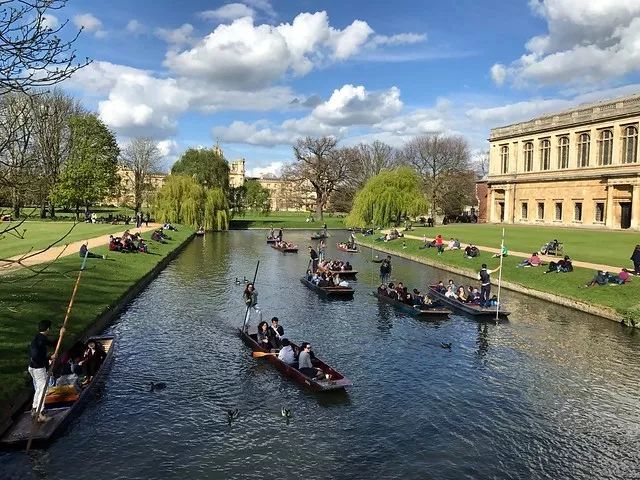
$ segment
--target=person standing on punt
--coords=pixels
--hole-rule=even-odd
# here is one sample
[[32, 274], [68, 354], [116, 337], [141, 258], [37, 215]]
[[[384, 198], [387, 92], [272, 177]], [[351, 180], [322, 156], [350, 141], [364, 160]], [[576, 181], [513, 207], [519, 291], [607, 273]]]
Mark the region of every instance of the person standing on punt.
[[501, 267], [491, 270], [487, 270], [487, 265], [482, 263], [481, 269], [478, 274], [478, 280], [480, 280], [481, 284], [480, 305], [483, 307], [488, 307], [490, 303], [491, 295], [491, 285], [490, 274], [498, 271]]
[[321, 239], [318, 245], [318, 250], [319, 258], [321, 262], [325, 260], [325, 256], [326, 244], [324, 240], [325, 239]]
[[380, 281], [385, 284], [389, 281], [392, 269], [391, 262], [391, 257], [387, 256], [382, 262], [380, 266]]
[[252, 309], [258, 316], [258, 321], [262, 323], [262, 313], [257, 306], [258, 300], [258, 293], [253, 284], [254, 283], [249, 282], [246, 287], [243, 294], [243, 298], [246, 306], [247, 306], [247, 311], [244, 326], [245, 331], [248, 330], [248, 325], [250, 318]]
[[32, 378], [35, 391], [32, 406], [32, 417], [36, 419], [39, 423], [44, 423], [50, 419], [42, 413], [41, 403], [41, 399], [44, 394], [46, 389], [47, 373], [47, 369], [52, 360], [49, 360], [46, 347], [55, 345], [55, 343], [47, 338], [52, 322], [48, 320], [44, 320], [39, 322], [37, 333], [30, 345], [30, 361], [28, 371]]
[[311, 268], [312, 272], [316, 272], [318, 268], [319, 258], [317, 252], [313, 249], [311, 245], [308, 246], [309, 250], [309, 253], [312, 266]]

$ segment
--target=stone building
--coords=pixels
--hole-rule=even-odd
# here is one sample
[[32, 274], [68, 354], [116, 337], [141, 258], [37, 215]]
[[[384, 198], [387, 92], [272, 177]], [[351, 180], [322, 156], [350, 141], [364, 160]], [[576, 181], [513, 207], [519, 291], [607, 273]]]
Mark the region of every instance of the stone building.
[[265, 175], [263, 178], [255, 178], [263, 187], [269, 191], [270, 195], [271, 211], [312, 211], [315, 207], [315, 193], [308, 182], [296, 182], [276, 177], [272, 175]]
[[573, 109], [540, 117], [529, 121], [492, 129], [490, 135], [490, 163], [487, 184], [488, 189], [487, 216], [488, 222], [621, 229], [640, 229], [640, 165], [638, 161], [638, 132], [640, 120], [640, 94], [632, 96], [580, 106]]
[[[120, 183], [118, 187], [118, 196], [106, 199], [105, 204], [120, 206], [133, 206], [135, 201], [134, 194], [134, 173], [132, 170], [119, 166], [117, 172], [120, 179]], [[153, 194], [163, 186], [165, 179], [167, 175], [159, 172], [148, 175], [148, 187], [143, 196], [143, 208], [149, 208]]]
[[229, 164], [229, 186], [232, 188], [238, 188], [243, 186], [245, 181], [245, 161], [244, 157], [234, 161]]

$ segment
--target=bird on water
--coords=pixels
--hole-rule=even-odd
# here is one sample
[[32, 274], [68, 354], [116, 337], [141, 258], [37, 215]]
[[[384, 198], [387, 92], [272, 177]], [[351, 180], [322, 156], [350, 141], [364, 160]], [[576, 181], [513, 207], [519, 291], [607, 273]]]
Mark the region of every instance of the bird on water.
[[292, 412], [291, 409], [288, 409], [284, 407], [282, 407], [281, 410], [281, 415], [286, 418], [290, 418], [292, 416]]
[[157, 390], [161, 390], [166, 388], [166, 384], [162, 382], [157, 383], [151, 382], [150, 383], [150, 391], [152, 392]]
[[227, 413], [227, 418], [230, 425], [232, 421], [238, 418], [239, 414], [239, 409], [237, 408], [235, 409], [231, 409], [227, 410], [226, 415]]
[[440, 346], [444, 349], [446, 349], [451, 350], [452, 344], [453, 343], [447, 343], [441, 342]]

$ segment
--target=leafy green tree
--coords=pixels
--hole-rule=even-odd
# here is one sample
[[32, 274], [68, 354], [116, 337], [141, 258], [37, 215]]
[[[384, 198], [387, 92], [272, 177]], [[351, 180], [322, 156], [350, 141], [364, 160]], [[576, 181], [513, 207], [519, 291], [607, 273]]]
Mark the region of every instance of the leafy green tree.
[[168, 222], [188, 225], [194, 228], [202, 226], [207, 229], [222, 230], [228, 229], [230, 216], [228, 203], [225, 194], [222, 189], [218, 188], [207, 189], [200, 185], [193, 177], [172, 174], [167, 177], [163, 186], [158, 192], [156, 202], [156, 217], [162, 222]]
[[270, 212], [270, 194], [269, 190], [265, 188], [255, 179], [252, 179], [245, 182], [245, 204], [247, 209], [264, 213]]
[[346, 219], [345, 224], [350, 227], [375, 226], [386, 227], [393, 223], [397, 223], [405, 216], [417, 216], [427, 210], [428, 204], [422, 192], [421, 180], [415, 172], [410, 167], [400, 167], [395, 169], [383, 171], [368, 181], [355, 197], [353, 207]]
[[194, 178], [197, 182], [205, 188], [221, 188], [226, 195], [229, 189], [229, 167], [220, 149], [199, 149], [189, 148], [173, 166], [171, 170], [172, 174], [189, 176]]
[[112, 194], [117, 187], [119, 180], [117, 173], [117, 160], [120, 152], [114, 135], [95, 114], [76, 115], [70, 119], [71, 145], [68, 159], [61, 173], [61, 177], [56, 187], [56, 200], [67, 205], [72, 205], [76, 207], [76, 215], [78, 218], [80, 206], [84, 206], [86, 212], [91, 205]]

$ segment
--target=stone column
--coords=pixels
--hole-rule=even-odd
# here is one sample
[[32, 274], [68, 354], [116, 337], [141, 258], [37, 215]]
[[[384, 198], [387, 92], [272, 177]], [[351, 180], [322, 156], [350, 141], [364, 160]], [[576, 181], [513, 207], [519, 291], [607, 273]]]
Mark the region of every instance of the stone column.
[[488, 196], [487, 215], [487, 223], [494, 223], [495, 221], [495, 192], [493, 188], [491, 188], [490, 187]]
[[631, 222], [631, 229], [636, 230], [640, 230], [640, 185], [634, 184], [632, 187], [632, 199]]
[[614, 209], [614, 203], [613, 199], [614, 187], [613, 185], [607, 185], [607, 199], [605, 207], [605, 226], [608, 228], [613, 228], [613, 223], [614, 215], [613, 217]]
[[511, 217], [513, 197], [512, 195], [511, 186], [507, 185], [504, 191], [504, 216], [503, 223], [512, 223]]

